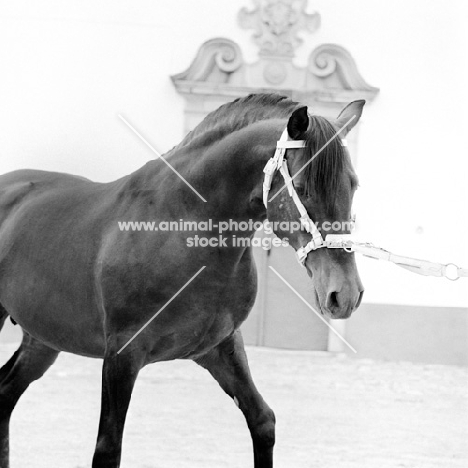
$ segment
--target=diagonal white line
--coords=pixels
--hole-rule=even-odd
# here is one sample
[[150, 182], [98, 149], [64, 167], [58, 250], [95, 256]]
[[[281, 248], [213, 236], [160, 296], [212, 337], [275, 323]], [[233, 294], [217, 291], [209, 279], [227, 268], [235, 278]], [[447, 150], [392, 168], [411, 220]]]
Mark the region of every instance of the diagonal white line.
[[184, 285], [184, 286], [175, 293], [170, 300], [165, 303], [164, 306], [159, 309], [135, 334], [116, 354], [120, 354], [139, 334], [159, 315], [178, 295], [198, 276], [206, 267], [205, 265], [199, 269], [197, 273], [192, 276]]
[[[291, 177], [291, 183], [299, 174], [306, 167], [329, 145], [347, 126], [351, 121], [355, 119], [356, 115], [353, 115], [335, 134], [332, 138], [330, 138], [320, 150], [307, 162]], [[286, 182], [283, 187], [274, 194], [268, 201], [269, 203], [287, 187]]]
[[206, 203], [207, 201], [180, 173], [152, 146], [121, 114], [118, 114], [118, 117], [138, 136], [156, 155], [159, 158], [183, 181], [184, 181], [187, 186], [192, 189], [192, 190], [202, 201]]
[[289, 287], [308, 308], [314, 312], [323, 323], [336, 335], [355, 353], [357, 353], [356, 349], [347, 342], [344, 337], [339, 334], [315, 309], [315, 308], [311, 306], [307, 300], [303, 298], [301, 294], [281, 275], [278, 271], [271, 266], [268, 267]]

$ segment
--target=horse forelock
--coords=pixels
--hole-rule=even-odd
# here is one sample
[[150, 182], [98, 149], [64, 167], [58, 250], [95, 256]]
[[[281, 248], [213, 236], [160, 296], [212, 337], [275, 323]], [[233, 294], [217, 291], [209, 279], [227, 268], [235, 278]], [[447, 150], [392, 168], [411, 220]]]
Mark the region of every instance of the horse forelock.
[[[328, 120], [323, 117], [313, 115], [305, 138], [306, 142], [306, 147], [302, 155], [301, 167], [317, 154], [322, 149], [320, 153], [304, 170], [304, 176], [305, 194], [310, 195], [314, 190], [326, 205], [327, 210], [330, 214], [334, 215], [337, 190], [340, 183], [345, 166], [346, 156], [339, 137], [337, 137], [330, 141], [336, 134], [336, 129]], [[327, 145], [323, 150], [322, 148]]]

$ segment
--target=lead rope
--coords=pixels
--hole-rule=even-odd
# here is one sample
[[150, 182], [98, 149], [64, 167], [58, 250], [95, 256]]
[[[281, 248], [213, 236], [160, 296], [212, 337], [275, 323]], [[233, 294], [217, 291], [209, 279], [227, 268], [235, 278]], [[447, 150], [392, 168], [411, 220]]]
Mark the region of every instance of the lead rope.
[[[279, 170], [285, 182], [289, 194], [292, 198], [300, 214], [301, 225], [312, 237], [308, 243], [295, 252], [299, 263], [305, 266], [306, 258], [311, 251], [321, 248], [341, 248], [348, 252], [356, 252], [373, 259], [388, 261], [415, 273], [426, 276], [444, 277], [454, 282], [462, 277], [468, 277], [468, 269], [459, 267], [453, 263], [443, 264], [407, 257], [396, 255], [370, 243], [365, 243], [354, 240], [350, 234], [328, 234], [324, 240], [318, 228], [308, 214], [293, 185], [287, 164], [284, 158], [287, 149], [294, 148], [303, 148], [307, 143], [303, 140], [290, 140], [286, 128], [277, 143], [275, 154], [267, 163], [264, 169], [263, 196], [263, 203], [267, 209], [268, 198], [274, 173]], [[346, 147], [346, 140], [342, 139], [342, 145]]]
[[326, 236], [325, 244], [327, 248], [341, 248], [349, 252], [356, 252], [373, 259], [388, 261], [419, 275], [427, 276], [444, 277], [452, 281], [455, 281], [462, 277], [468, 277], [468, 269], [462, 268], [452, 263], [444, 264], [408, 257], [397, 255], [379, 247], [377, 247], [370, 243], [359, 242], [353, 239], [351, 235], [336, 235], [330, 234]]

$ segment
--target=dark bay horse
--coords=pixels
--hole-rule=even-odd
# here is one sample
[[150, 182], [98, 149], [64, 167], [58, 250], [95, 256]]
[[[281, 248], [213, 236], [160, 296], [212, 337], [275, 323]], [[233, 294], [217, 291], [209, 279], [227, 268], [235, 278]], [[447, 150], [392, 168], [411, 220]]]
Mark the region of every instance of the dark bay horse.
[[[119, 221], [233, 221], [298, 221], [299, 214], [286, 189], [264, 207], [262, 200], [263, 171], [285, 127], [291, 140], [306, 140], [306, 147], [287, 150], [287, 165], [293, 174], [333, 137], [339, 128], [346, 127], [293, 182], [306, 210], [317, 223], [349, 220], [356, 178], [348, 153], [338, 142], [360, 118], [364, 101], [351, 102], [334, 121], [308, 114], [307, 107], [274, 94], [249, 96], [222, 106], [211, 114], [165, 157], [185, 180], [207, 199], [206, 203], [160, 159], [154, 160], [130, 175], [110, 183], [96, 183], [76, 176], [32, 170], [19, 170], [0, 177], [0, 307], [1, 325], [8, 316], [22, 328], [24, 336], [20, 347], [0, 371], [0, 468], [9, 467], [9, 419], [17, 402], [30, 383], [42, 376], [62, 351], [103, 359], [101, 414], [92, 468], [116, 468], [120, 466], [122, 435], [127, 411], [137, 374], [146, 364], [175, 359], [190, 359], [207, 369], [244, 413], [253, 441], [255, 468], [272, 468], [275, 418], [252, 381], [239, 328], [251, 310], [256, 296], [256, 272], [251, 247], [229, 243], [240, 232], [234, 228], [226, 232], [227, 246], [188, 247], [188, 240], [195, 232], [161, 230], [152, 232], [120, 230]], [[304, 262], [316, 297], [316, 306], [326, 317], [347, 318], [359, 305], [363, 291], [353, 255], [337, 248], [311, 251]], [[297, 249], [309, 242], [311, 235], [304, 231], [284, 232], [278, 226], [275, 233]], [[282, 178], [276, 173], [273, 179], [272, 195], [282, 187]], [[164, 310], [135, 337], [136, 333], [164, 306]], [[219, 233], [214, 229], [200, 234], [217, 239]], [[188, 280], [204, 266], [204, 270], [187, 285]], [[252, 239], [254, 229], [241, 233]], [[357, 117], [345, 127], [351, 116]]]

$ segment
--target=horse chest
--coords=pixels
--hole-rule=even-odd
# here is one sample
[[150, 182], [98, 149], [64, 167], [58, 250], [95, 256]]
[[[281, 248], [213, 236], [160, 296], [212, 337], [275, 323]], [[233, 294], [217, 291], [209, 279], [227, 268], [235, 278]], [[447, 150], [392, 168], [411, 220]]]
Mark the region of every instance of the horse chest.
[[196, 358], [202, 355], [234, 333], [247, 317], [254, 303], [256, 294], [256, 278], [249, 275], [244, 275], [237, 277], [231, 277], [230, 281], [223, 283], [206, 277], [204, 284], [200, 280], [199, 289], [205, 289], [204, 293], [196, 298], [188, 294], [183, 302], [183, 306], [168, 310], [161, 313], [150, 327], [147, 337], [148, 341], [148, 346], [151, 350], [149, 360], [154, 361], [178, 358]]

